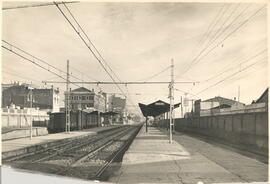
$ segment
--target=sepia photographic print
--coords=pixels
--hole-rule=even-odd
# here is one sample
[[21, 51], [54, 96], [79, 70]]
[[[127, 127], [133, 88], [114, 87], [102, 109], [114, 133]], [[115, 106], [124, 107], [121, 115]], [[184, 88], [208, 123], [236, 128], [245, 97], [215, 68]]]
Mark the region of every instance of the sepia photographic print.
[[268, 183], [268, 30], [268, 1], [137, 1], [130, 2], [76, 1], [2, 1], [1, 98], [1, 163], [1, 183], [6, 184], [24, 183], [55, 184], [113, 183], [122, 184], [153, 183], [169, 184]]

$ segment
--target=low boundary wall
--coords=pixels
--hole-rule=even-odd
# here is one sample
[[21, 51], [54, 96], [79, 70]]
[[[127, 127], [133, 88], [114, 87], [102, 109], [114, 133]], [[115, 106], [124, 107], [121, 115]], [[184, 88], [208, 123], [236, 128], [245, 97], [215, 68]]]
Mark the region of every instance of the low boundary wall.
[[31, 125], [31, 121], [33, 122], [33, 126], [38, 126], [47, 127], [49, 116], [46, 112], [33, 109], [2, 109], [1, 116], [1, 121], [2, 119], [1, 125], [3, 130], [4, 129], [17, 128], [28, 127]]
[[[181, 118], [175, 119], [175, 130], [181, 132], [191, 133], [205, 136], [224, 141], [237, 146], [238, 147], [253, 152], [264, 155], [268, 155], [268, 112], [255, 112], [253, 113], [249, 113], [235, 114], [214, 116], [210, 116], [187, 118]], [[167, 127], [169, 121], [167, 119], [158, 121], [158, 127]]]

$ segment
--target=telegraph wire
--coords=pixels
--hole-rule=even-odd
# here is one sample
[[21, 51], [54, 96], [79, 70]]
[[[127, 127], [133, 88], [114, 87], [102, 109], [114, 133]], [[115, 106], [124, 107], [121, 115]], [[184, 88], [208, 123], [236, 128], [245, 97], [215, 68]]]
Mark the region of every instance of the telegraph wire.
[[[250, 16], [231, 32], [224, 38], [213, 47], [205, 54], [198, 60], [196, 61], [198, 62], [194, 63], [194, 65], [196, 64], [202, 59], [206, 56], [217, 47], [223, 42], [227, 39], [234, 33], [239, 29], [245, 24], [252, 18], [256, 15], [264, 8], [265, 8], [265, 5], [260, 8]], [[184, 72], [185, 74], [192, 66], [190, 65], [189, 69]]]
[[[232, 4], [229, 4], [224, 11], [224, 12], [221, 13], [221, 15], [216, 21], [214, 25], [211, 29], [211, 31], [210, 31], [208, 36], [207, 36], [205, 40], [205, 44], [207, 44], [207, 39], [208, 41], [210, 37], [212, 37], [211, 39], [214, 37], [219, 30], [219, 29], [215, 27], [218, 27], [219, 22], [223, 21], [222, 20], [222, 19], [227, 12], [229, 8], [231, 5]], [[204, 45], [203, 43], [202, 46]], [[216, 30], [214, 29], [216, 28]], [[213, 32], [213, 36], [212, 34]]]
[[204, 55], [194, 64], [198, 63], [202, 58], [203, 58], [208, 55], [211, 51], [217, 47], [222, 43], [234, 33], [244, 25], [246, 24], [244, 23], [246, 23], [264, 8], [265, 8], [265, 4], [264, 6], [260, 8], [255, 12], [247, 19], [244, 21], [237, 27], [224, 38], [213, 47]]
[[256, 64], [257, 64], [263, 61], [267, 61], [267, 58], [263, 58], [263, 59], [253, 63], [254, 64], [251, 64], [230, 75], [225, 78], [224, 78], [221, 80], [212, 85], [211, 85], [206, 88], [202, 90], [197, 93], [196, 94], [196, 95], [200, 94], [205, 91], [208, 90], [208, 89], [213, 87], [227, 80], [228, 79], [229, 79], [234, 76], [248, 69]]
[[[208, 53], [202, 56], [201, 56], [204, 52], [205, 51], [213, 44], [213, 42], [209, 43], [208, 41], [207, 47], [206, 45], [199, 53], [191, 62], [191, 63], [187, 69], [184, 73], [188, 72], [192, 67], [192, 65], [194, 66], [196, 64], [209, 53], [221, 43], [227, 39], [230, 35], [236, 31], [241, 27], [242, 27], [243, 23], [241, 24], [239, 24], [241, 25], [236, 28], [238, 29], [236, 29], [227, 35], [222, 41], [218, 43], [216, 47], [213, 47]], [[230, 27], [234, 21], [238, 19], [243, 13], [245, 11], [249, 8], [250, 4], [230, 23], [231, 24], [224, 29], [226, 29]], [[220, 34], [214, 41], [220, 37], [222, 35]], [[246, 23], [245, 20], [244, 23]], [[224, 32], [223, 30], [222, 33]]]
[[219, 15], [222, 11], [222, 10], [225, 6], [225, 2], [222, 7], [220, 9], [218, 13], [213, 20], [209, 25], [206, 31], [203, 35], [199, 41], [197, 46], [196, 47], [201, 43], [203, 44], [205, 40], [204, 39], [206, 36], [206, 40], [209, 34], [210, 34], [212, 29], [210, 31], [210, 29], [214, 24], [216, 20], [219, 16]]
[[[223, 10], [226, 5], [224, 2], [223, 6], [222, 6], [213, 20], [209, 25], [206, 32], [203, 35], [197, 44], [194, 48], [194, 49], [196, 53], [196, 49], [199, 48], [204, 45], [205, 42], [210, 36], [213, 32], [213, 28], [214, 29], [216, 25], [219, 21], [221, 17], [220, 16], [223, 12]], [[187, 60], [190, 60], [191, 59], [191, 55], [195, 54], [192, 51]], [[178, 74], [175, 78], [179, 78], [178, 77], [183, 75], [183, 73], [181, 74], [182, 73]], [[184, 73], [186, 73], [185, 71]]]
[[[228, 68], [230, 65], [234, 64], [234, 65], [240, 61], [243, 60], [245, 60], [246, 56], [245, 54], [244, 56], [242, 55], [241, 54], [239, 58], [239, 56], [234, 58], [229, 64], [224, 67], [221, 68], [223, 69], [218, 72], [218, 74], [216, 74], [213, 76], [218, 75], [219, 75], [219, 73], [221, 73], [225, 71], [227, 67]], [[249, 53], [249, 51], [251, 52], [255, 50], [264, 42], [266, 42], [266, 39], [265, 39], [261, 41], [257, 44], [258, 43], [254, 44], [257, 45], [251, 49], [253, 50], [249, 49], [247, 52]], [[250, 57], [250, 55], [249, 55], [246, 57]], [[207, 81], [205, 80], [203, 81], [201, 82], [203, 82]], [[262, 52], [264, 51], [263, 49]]]
[[[217, 74], [201, 82], [207, 82], [218, 77], [223, 74], [233, 69], [234, 68], [236, 67], [235, 66], [228, 68], [228, 69]], [[246, 63], [251, 60], [262, 54], [268, 50], [266, 49], [265, 49], [260, 52], [250, 57], [244, 61], [238, 64], [239, 65], [241, 66], [242, 64]]]
[[[210, 42], [209, 40], [209, 45], [206, 49], [210, 47], [224, 32], [231, 27], [232, 27], [233, 23], [236, 22], [237, 19], [243, 15], [245, 11], [248, 11], [246, 10], [250, 7], [250, 3], [242, 12], [231, 21], [231, 23], [222, 30], [223, 26], [222, 27], [220, 30], [222, 31], [220, 33], [217, 37], [213, 38]], [[227, 19], [228, 21], [231, 16], [230, 14], [230, 17]]]
[[238, 8], [240, 5], [240, 3], [238, 3], [227, 18], [223, 21], [223, 23], [217, 31], [215, 35], [211, 38], [213, 39], [210, 39], [208, 43], [210, 45], [206, 47], [209, 47], [214, 41], [215, 43], [215, 40], [219, 38], [222, 34], [223, 33], [232, 26], [232, 25], [245, 11], [246, 10], [248, 9], [250, 5], [245, 8], [237, 17], [235, 17], [231, 23], [225, 27], [224, 26], [230, 19], [234, 13]]

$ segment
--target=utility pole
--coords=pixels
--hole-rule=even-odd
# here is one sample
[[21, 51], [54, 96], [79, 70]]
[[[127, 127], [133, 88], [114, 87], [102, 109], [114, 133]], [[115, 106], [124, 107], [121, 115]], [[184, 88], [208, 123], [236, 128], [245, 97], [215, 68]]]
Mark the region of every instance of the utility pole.
[[238, 102], [240, 102], [240, 86], [238, 86]]
[[183, 119], [183, 100], [181, 95], [181, 116]]
[[173, 118], [174, 113], [173, 112], [174, 96], [174, 62], [172, 58], [171, 63], [171, 81], [169, 87], [169, 92], [170, 96], [169, 94], [170, 102], [170, 121], [169, 125], [170, 131], [170, 141], [168, 142], [172, 143], [172, 132], [173, 120], [174, 116]]
[[32, 133], [33, 120], [32, 115], [33, 101], [33, 89], [30, 85], [29, 90], [30, 88], [30, 139], [32, 139], [33, 131]]
[[66, 106], [66, 133], [70, 133], [70, 114], [69, 99], [69, 60], [67, 60], [67, 72], [66, 87], [66, 104], [65, 102]]
[[184, 116], [187, 111], [187, 106], [189, 106], [187, 97], [187, 93], [183, 94], [185, 95], [184, 100]]

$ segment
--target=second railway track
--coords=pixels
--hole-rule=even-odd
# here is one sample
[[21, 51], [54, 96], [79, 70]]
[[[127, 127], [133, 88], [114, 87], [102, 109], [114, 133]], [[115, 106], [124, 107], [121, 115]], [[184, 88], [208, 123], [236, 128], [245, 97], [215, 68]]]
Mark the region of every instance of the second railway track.
[[53, 174], [69, 176], [86, 179], [101, 179], [104, 172], [111, 163], [122, 154], [141, 128], [141, 126], [123, 126], [113, 130], [93, 136], [88, 136], [78, 139], [66, 141], [61, 144], [46, 148], [37, 152], [26, 155], [10, 158], [3, 160], [4, 164], [10, 165], [16, 168], [27, 169]]

